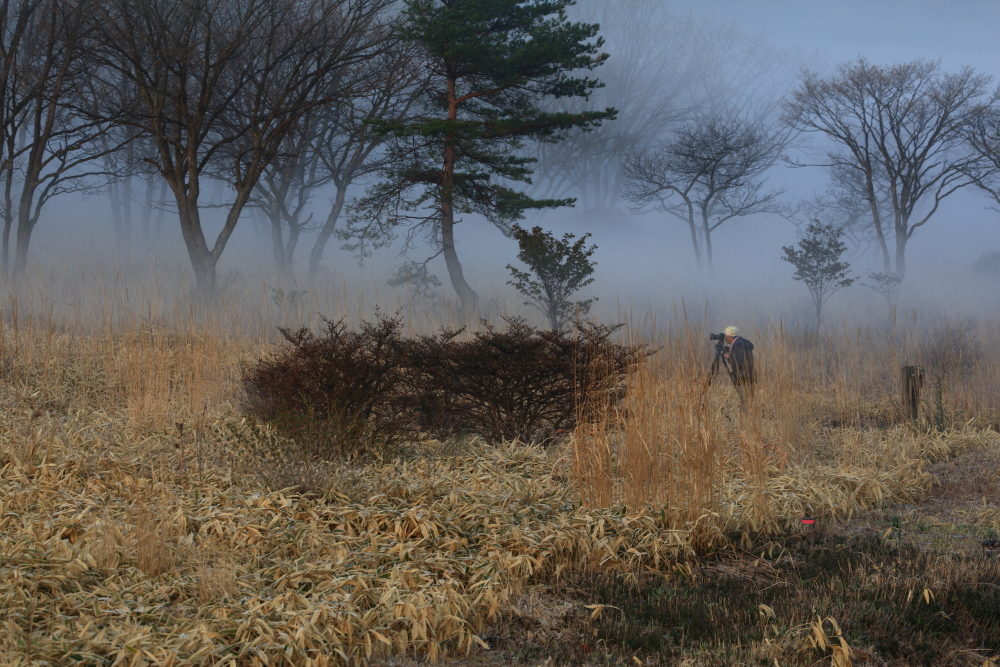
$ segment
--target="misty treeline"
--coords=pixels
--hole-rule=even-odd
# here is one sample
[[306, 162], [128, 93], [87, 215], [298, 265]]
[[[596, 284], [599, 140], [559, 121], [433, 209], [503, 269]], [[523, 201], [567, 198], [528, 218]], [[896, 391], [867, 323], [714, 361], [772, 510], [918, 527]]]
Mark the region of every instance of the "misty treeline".
[[[821, 74], [799, 53], [781, 50], [724, 22], [673, 13], [662, 4], [640, 0], [204, 0], [0, 0], [0, 158], [3, 276], [15, 285], [24, 277], [33, 232], [54, 197], [106, 195], [116, 244], [148, 251], [162, 241], [166, 218], [179, 225], [201, 298], [215, 296], [218, 262], [241, 220], [266, 230], [280, 283], [294, 285], [296, 258], [304, 258], [310, 278], [318, 273], [331, 240], [362, 256], [402, 239], [409, 275], [427, 275], [428, 262], [441, 255], [464, 311], [475, 313], [478, 295], [465, 278], [457, 251], [455, 226], [474, 214], [510, 236], [516, 222], [533, 212], [572, 204], [612, 220], [619, 206], [684, 224], [698, 265], [711, 269], [715, 230], [749, 215], [780, 215], [800, 225], [833, 225], [857, 246], [879, 248], [885, 275], [903, 276], [908, 242], [953, 192], [972, 186], [1000, 203], [1000, 96], [990, 77], [968, 68], [948, 72], [931, 60], [878, 66], [862, 58]], [[831, 181], [826, 193], [806, 198], [768, 186], [768, 172], [778, 167], [825, 168]]]

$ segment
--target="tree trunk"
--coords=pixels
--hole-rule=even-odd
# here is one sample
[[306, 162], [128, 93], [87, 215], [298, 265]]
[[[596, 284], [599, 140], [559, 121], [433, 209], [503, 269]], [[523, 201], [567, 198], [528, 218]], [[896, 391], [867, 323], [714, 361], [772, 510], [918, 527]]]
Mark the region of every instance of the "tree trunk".
[[870, 174], [866, 173], [866, 185], [870, 208], [873, 218], [873, 223], [882, 253], [883, 257], [884, 272], [891, 272], [890, 257], [876, 197], [873, 180]]
[[710, 273], [713, 269], [713, 250], [711, 238], [711, 226], [707, 215], [705, 215], [703, 221], [703, 229], [705, 244], [705, 249], [706, 265]]
[[346, 193], [349, 181], [337, 185], [336, 195], [329, 215], [315, 242], [310, 254], [309, 269], [309, 279], [314, 279], [318, 273], [326, 244], [335, 231], [346, 199]]
[[31, 224], [23, 224], [19, 221], [16, 237], [15, 259], [14, 270], [14, 281], [18, 283], [22, 280], [25, 272], [32, 228]]
[[688, 201], [688, 221], [691, 237], [692, 245], [696, 259], [696, 264], [699, 271], [703, 269], [702, 262], [702, 258], [698, 241], [698, 229], [693, 208]]
[[36, 219], [31, 218], [32, 206], [34, 199], [34, 194], [39, 184], [36, 174], [28, 173], [25, 177], [19, 204], [14, 267], [13, 277], [15, 283], [20, 283], [26, 270], [27, 259], [31, 236]]
[[168, 184], [165, 179], [161, 179], [161, 183], [159, 197], [159, 207], [157, 212], [157, 216], [153, 233], [154, 238], [159, 239], [161, 234], [165, 216], [165, 207], [167, 202]]
[[907, 241], [908, 241], [905, 229], [901, 230], [897, 227], [896, 234], [896, 251], [895, 256], [896, 268], [895, 272], [901, 275], [905, 275], [906, 265], [905, 253]]
[[186, 198], [178, 200], [178, 212], [182, 234], [195, 277], [197, 296], [198, 301], [203, 305], [212, 303], [215, 299], [217, 286], [216, 273], [217, 259], [207, 246], [200, 222], [200, 217], [197, 202]]
[[12, 169], [8, 169], [5, 174], [4, 209], [4, 223], [2, 243], [2, 273], [4, 280], [9, 276], [10, 242], [10, 236], [14, 219], [14, 215], [12, 191], [14, 174]]
[[[444, 149], [444, 162], [441, 175], [441, 233], [442, 249], [451, 282], [461, 302], [462, 318], [467, 319], [474, 318], [478, 311], [478, 294], [467, 284], [454, 244], [454, 184], [456, 153], [455, 146], [451, 137], [446, 137]], [[455, 91], [455, 79], [448, 78], [448, 121], [457, 121], [457, 103]]]
[[441, 232], [442, 248], [451, 281], [461, 303], [462, 316], [467, 319], [475, 316], [478, 311], [478, 294], [469, 286], [464, 277], [463, 270], [455, 249], [453, 230], [454, 226], [453, 211], [450, 201], [446, 207], [442, 196], [442, 227]]
[[124, 233], [122, 225], [121, 208], [121, 203], [117, 183], [113, 182], [109, 184], [109, 189], [108, 193], [111, 211], [112, 223], [115, 241], [121, 244], [124, 244]]
[[276, 203], [266, 210], [267, 217], [270, 223], [272, 246], [272, 252], [275, 263], [279, 284], [283, 287], [293, 284], [294, 280], [291, 274], [290, 259], [283, 234], [282, 216]]
[[154, 178], [151, 176], [146, 179], [146, 184], [143, 209], [142, 210], [142, 234], [143, 252], [148, 251], [150, 246], [151, 234], [151, 224], [154, 196]]
[[9, 274], [9, 254], [10, 236], [12, 228], [13, 218], [13, 212], [8, 209], [4, 215], [4, 223], [2, 245], [2, 273], [5, 279]]
[[289, 235], [285, 247], [285, 255], [286, 279], [289, 285], [296, 286], [296, 281], [294, 271], [294, 255], [300, 235], [301, 227], [297, 219], [289, 221]]
[[132, 221], [132, 176], [127, 176], [124, 180], [122, 186], [122, 226], [124, 234], [124, 241], [127, 248], [131, 243]]

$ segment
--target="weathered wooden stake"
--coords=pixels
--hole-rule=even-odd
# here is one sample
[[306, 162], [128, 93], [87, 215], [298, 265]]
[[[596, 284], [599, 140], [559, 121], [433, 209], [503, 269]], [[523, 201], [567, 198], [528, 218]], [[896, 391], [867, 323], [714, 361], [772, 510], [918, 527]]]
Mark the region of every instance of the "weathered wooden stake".
[[902, 366], [902, 403], [904, 411], [911, 419], [915, 421], [918, 415], [918, 407], [923, 381], [923, 369], [918, 366]]

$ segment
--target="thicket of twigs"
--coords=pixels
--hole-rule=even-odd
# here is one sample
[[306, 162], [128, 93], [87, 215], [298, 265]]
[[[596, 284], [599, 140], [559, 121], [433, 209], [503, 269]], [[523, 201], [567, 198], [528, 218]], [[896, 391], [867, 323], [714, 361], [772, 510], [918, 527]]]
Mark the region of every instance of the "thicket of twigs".
[[403, 440], [428, 436], [443, 439], [459, 435], [479, 435], [492, 444], [515, 440], [528, 443], [548, 443], [558, 434], [570, 431], [584, 414], [613, 407], [623, 396], [626, 376], [647, 353], [644, 344], [623, 345], [610, 339], [621, 327], [579, 322], [573, 331], [539, 330], [519, 318], [505, 318], [505, 326], [498, 328], [484, 320], [481, 329], [465, 335], [465, 328], [445, 329], [437, 335], [403, 336], [403, 320], [376, 313], [375, 322], [364, 321], [352, 330], [343, 321], [325, 321], [324, 331], [317, 335], [307, 328], [282, 331], [286, 345], [242, 369], [243, 408], [254, 418], [272, 427], [307, 458], [326, 461], [380, 453]]
[[[260, 359], [266, 342], [235, 320], [175, 320], [172, 326], [136, 320], [60, 322], [10, 305], [0, 335], [2, 367], [0, 559], [0, 660], [6, 664], [360, 664], [374, 656], [406, 653], [431, 659], [476, 652], [524, 612], [526, 598], [568, 577], [599, 575], [631, 581], [668, 574], [688, 559], [794, 529], [806, 513], [829, 523], [887, 503], [918, 501], [931, 483], [925, 465], [971, 449], [997, 447], [995, 385], [1000, 379], [1000, 355], [982, 342], [984, 322], [920, 333], [841, 328], [817, 339], [777, 328], [752, 332], [762, 379], [751, 407], [741, 414], [734, 392], [718, 377], [706, 391], [707, 333], [694, 328], [619, 331], [620, 345], [644, 344], [667, 352], [643, 358], [625, 381], [622, 400], [576, 426], [569, 441], [544, 448], [457, 438], [409, 443], [398, 460], [340, 463], [306, 459], [296, 473], [264, 482], [247, 471], [246, 441], [284, 442], [271, 427], [250, 432], [238, 409], [240, 369]], [[898, 365], [924, 362], [930, 373], [919, 422], [907, 422], [898, 405]], [[824, 654], [803, 644], [781, 660], [807, 664]], [[968, 521], [996, 524], [996, 507], [986, 507]], [[304, 494], [286, 489], [306, 474], [312, 481]], [[460, 340], [465, 344], [500, 334], [485, 329]], [[963, 345], [933, 345], [951, 335]], [[349, 341], [352, 327], [338, 330]]]

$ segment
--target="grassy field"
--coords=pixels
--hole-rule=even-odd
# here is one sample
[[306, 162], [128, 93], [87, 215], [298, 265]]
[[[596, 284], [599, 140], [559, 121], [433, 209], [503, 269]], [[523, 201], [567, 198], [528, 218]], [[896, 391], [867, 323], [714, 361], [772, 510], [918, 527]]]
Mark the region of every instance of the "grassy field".
[[[987, 337], [995, 322], [834, 324], [818, 335], [767, 323], [746, 332], [758, 347], [761, 383], [746, 411], [725, 381], [704, 386], [711, 350], [705, 329], [679, 314], [669, 322], [631, 322], [622, 335], [660, 349], [630, 377], [627, 397], [616, 408], [547, 449], [515, 442], [492, 448], [473, 438], [411, 442], [401, 456], [363, 463], [309, 463], [286, 473], [322, 493], [268, 487], [246, 452], [245, 439], [256, 436], [236, 407], [238, 369], [274, 345], [276, 324], [308, 323], [316, 310], [350, 316], [342, 301], [291, 303], [269, 291], [224, 304], [211, 316], [111, 288], [58, 303], [7, 298], [0, 336], [0, 663], [14, 665], [350, 665], [454, 661], [466, 664], [816, 665], [997, 665], [1000, 661], [1000, 474], [1000, 353]], [[928, 370], [919, 419], [911, 422], [900, 407], [899, 366], [918, 363]]]

